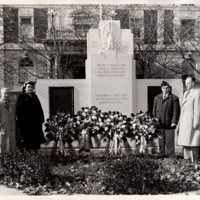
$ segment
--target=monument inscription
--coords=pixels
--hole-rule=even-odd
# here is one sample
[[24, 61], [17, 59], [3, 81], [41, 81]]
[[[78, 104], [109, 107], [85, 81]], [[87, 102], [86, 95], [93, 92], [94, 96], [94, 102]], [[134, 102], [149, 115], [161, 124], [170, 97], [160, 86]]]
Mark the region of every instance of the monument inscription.
[[125, 64], [97, 64], [97, 77], [125, 77]]

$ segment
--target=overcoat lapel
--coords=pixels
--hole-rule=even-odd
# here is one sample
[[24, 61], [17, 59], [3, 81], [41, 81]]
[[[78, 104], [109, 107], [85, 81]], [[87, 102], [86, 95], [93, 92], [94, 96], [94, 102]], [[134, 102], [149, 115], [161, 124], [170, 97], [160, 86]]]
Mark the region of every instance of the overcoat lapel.
[[193, 95], [193, 91], [190, 91], [188, 95], [187, 94], [186, 92], [184, 95], [183, 102], [182, 103], [182, 107]]

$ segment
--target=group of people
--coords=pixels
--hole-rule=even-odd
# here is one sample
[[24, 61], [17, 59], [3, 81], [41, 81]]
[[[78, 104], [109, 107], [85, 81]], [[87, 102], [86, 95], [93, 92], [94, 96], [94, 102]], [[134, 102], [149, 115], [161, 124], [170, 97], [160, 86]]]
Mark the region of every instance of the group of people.
[[[158, 95], [154, 98], [154, 103], [152, 112], [153, 116], [159, 119], [159, 145], [160, 149], [159, 154], [167, 156], [173, 156], [175, 151], [175, 130], [177, 131], [178, 139], [177, 144], [183, 147], [184, 159], [194, 162], [198, 161], [200, 141], [200, 90], [195, 87], [195, 77], [188, 75], [185, 81], [186, 90], [184, 93], [181, 107], [179, 103], [179, 98], [171, 92], [171, 87], [167, 81], [162, 81], [161, 88], [162, 93]], [[9, 92], [8, 88], [1, 88], [0, 111], [0, 138], [1, 152], [11, 152], [15, 150], [17, 145], [20, 148], [30, 150], [35, 150], [39, 149], [41, 144], [45, 142], [43, 131], [44, 116], [41, 104], [37, 96], [34, 92], [34, 83], [29, 81], [24, 84], [23, 90], [22, 94], [18, 96], [17, 103], [13, 104], [9, 99]], [[15, 131], [17, 129], [17, 136], [16, 138]]]
[[200, 141], [200, 89], [196, 88], [195, 85], [196, 79], [192, 76], [188, 75], [185, 80], [185, 84], [186, 90], [183, 95], [181, 106], [179, 103], [179, 98], [171, 92], [171, 87], [168, 82], [163, 81], [161, 84], [161, 89], [162, 93], [158, 95], [154, 98], [154, 102], [152, 114], [159, 119], [160, 124], [158, 128], [159, 130], [159, 138], [160, 154], [170, 157], [174, 155], [175, 147], [175, 130], [177, 133], [177, 144], [183, 147], [183, 151], [184, 159], [190, 162], [196, 162], [198, 161]]
[[[42, 126], [44, 122], [44, 116], [40, 101], [37, 96], [34, 92], [34, 86], [35, 86], [34, 82], [27, 81], [29, 82], [25, 82], [22, 90], [22, 94], [18, 95], [17, 103], [15, 104], [9, 100], [9, 88], [1, 88], [0, 111], [0, 138], [1, 152], [13, 152], [17, 147], [23, 149], [32, 150], [36, 150], [36, 151], [40, 148], [40, 144], [44, 143], [45, 139]], [[15, 133], [17, 129], [17, 135]]]

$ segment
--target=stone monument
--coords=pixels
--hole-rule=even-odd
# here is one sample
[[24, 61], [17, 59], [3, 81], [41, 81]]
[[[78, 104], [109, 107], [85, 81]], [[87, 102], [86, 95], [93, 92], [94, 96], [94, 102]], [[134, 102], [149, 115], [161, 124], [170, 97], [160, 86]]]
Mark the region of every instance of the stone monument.
[[102, 20], [99, 25], [99, 29], [90, 29], [87, 38], [87, 49], [86, 72], [86, 77], [88, 85], [89, 93], [88, 98], [89, 106], [96, 106], [100, 109], [105, 112], [109, 111], [119, 111], [123, 114], [130, 116], [131, 113], [136, 113], [136, 84], [135, 67], [135, 63], [133, 57], [133, 35], [129, 29], [120, 29], [120, 21], [116, 20]]

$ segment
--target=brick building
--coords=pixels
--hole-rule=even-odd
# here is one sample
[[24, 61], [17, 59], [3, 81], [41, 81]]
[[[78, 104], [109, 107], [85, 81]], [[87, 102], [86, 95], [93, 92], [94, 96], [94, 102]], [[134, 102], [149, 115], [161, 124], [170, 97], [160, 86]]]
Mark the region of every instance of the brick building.
[[[128, 28], [132, 30], [134, 37], [134, 50], [136, 62], [136, 74], [138, 79], [169, 79], [180, 78], [185, 73], [196, 73], [198, 76], [198, 65], [195, 56], [197, 57], [199, 50], [198, 44], [200, 36], [200, 6], [192, 4], [172, 5], [141, 4], [123, 5], [41, 5], [27, 5], [1, 5], [0, 32], [0, 67], [1, 71], [0, 78], [0, 86], [6, 86], [14, 93], [19, 93], [25, 80], [49, 79], [53, 78], [66, 79], [70, 78], [81, 79], [85, 78], [86, 40], [87, 31], [91, 28], [97, 28], [99, 23], [100, 19], [107, 19], [112, 10], [116, 11], [115, 19], [121, 20], [121, 28]], [[187, 55], [194, 55], [193, 57]]]

